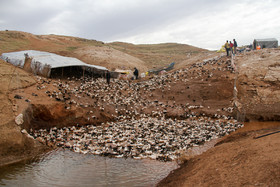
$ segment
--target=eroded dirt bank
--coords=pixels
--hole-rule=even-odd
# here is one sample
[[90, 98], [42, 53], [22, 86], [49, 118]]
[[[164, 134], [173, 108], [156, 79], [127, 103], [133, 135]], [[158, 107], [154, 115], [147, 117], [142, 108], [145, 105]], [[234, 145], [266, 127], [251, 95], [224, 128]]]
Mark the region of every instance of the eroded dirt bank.
[[1, 60], [0, 67], [0, 76], [1, 74], [0, 83], [1, 87], [0, 92], [0, 105], [1, 111], [0, 115], [1, 119], [0, 124], [0, 165], [7, 164], [22, 160], [29, 157], [40, 153], [48, 149], [47, 147], [43, 146], [39, 143], [21, 133], [22, 128], [15, 123], [15, 116], [14, 112], [16, 109], [12, 102], [9, 98], [9, 93], [19, 88], [25, 88], [34, 85], [36, 82], [34, 78], [30, 75], [24, 71], [2, 61]]
[[277, 49], [266, 49], [255, 51], [241, 55], [238, 55], [235, 60], [237, 66], [238, 72], [237, 86], [238, 92], [238, 100], [242, 106], [242, 110], [246, 116], [247, 120], [274, 121], [272, 120], [280, 121], [280, 92], [279, 88], [280, 74], [280, 48]]

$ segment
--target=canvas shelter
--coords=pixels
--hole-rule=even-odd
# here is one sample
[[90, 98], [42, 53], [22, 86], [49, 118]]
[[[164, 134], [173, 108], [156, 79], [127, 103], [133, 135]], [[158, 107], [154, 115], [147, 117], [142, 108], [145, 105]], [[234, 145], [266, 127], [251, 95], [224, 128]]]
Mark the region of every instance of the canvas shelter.
[[278, 40], [274, 38], [270, 38], [268, 39], [254, 39], [253, 44], [254, 49], [258, 48], [256, 47], [259, 46], [260, 46], [261, 49], [266, 48], [278, 48]]
[[87, 64], [75, 58], [61, 56], [53, 53], [31, 50], [27, 50], [25, 51], [13, 52], [7, 53], [3, 53], [1, 57], [4, 60], [16, 66], [20, 67], [33, 73], [36, 75], [40, 75], [46, 77], [52, 78], [59, 77], [81, 77], [87, 75], [94, 77], [99, 77], [103, 76], [108, 69], [104, 67], [100, 66]]

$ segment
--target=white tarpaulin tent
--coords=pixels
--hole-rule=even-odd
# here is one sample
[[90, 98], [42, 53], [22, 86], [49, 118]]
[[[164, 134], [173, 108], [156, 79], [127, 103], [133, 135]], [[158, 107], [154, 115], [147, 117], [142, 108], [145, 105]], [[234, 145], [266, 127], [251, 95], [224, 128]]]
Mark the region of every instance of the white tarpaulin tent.
[[34, 74], [43, 76], [48, 77], [52, 77], [58, 74], [63, 75], [63, 71], [65, 75], [72, 75], [79, 74], [87, 72], [88, 73], [95, 73], [102, 74], [109, 69], [99, 66], [87, 64], [75, 58], [62, 56], [51, 53], [39, 51], [29, 50], [25, 51], [13, 52], [7, 53], [3, 53], [1, 57], [4, 60], [16, 66], [23, 68], [26, 67], [27, 59], [31, 59], [30, 66], [31, 70]]

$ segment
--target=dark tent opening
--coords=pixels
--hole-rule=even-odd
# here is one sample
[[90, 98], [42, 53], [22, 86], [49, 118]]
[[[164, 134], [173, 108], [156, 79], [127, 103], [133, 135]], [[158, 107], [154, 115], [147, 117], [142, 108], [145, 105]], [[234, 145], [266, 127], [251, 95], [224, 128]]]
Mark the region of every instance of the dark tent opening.
[[98, 78], [103, 76], [104, 72], [104, 70], [100, 70], [93, 68], [82, 66], [68, 66], [64, 67], [60, 67], [54, 68], [51, 69], [50, 78], [60, 78], [77, 77], [75, 78], [87, 77]]
[[37, 75], [38, 75], [50, 78], [63, 78], [74, 77], [78, 78], [85, 77], [90, 77], [95, 78], [102, 77], [108, 69], [104, 67], [95, 65], [87, 64], [75, 58], [62, 56], [51, 53], [41, 51], [29, 50], [24, 51], [20, 51], [16, 52], [4, 53], [1, 56], [1, 58], [14, 65], [22, 68]]

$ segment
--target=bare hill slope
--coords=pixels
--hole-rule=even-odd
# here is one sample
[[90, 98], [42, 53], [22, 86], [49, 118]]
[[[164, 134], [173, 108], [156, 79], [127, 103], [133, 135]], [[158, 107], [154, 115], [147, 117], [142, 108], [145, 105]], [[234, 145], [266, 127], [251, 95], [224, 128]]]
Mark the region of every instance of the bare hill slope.
[[146, 71], [152, 68], [164, 66], [172, 62], [180, 63], [188, 60], [190, 56], [199, 55], [206, 53], [210, 51], [183, 44], [168, 43], [168, 44], [139, 45], [117, 42], [106, 44], [100, 41], [92, 40], [69, 36], [47, 35], [34, 35], [29, 33], [16, 31], [0, 31], [0, 53], [25, 50], [38, 50], [50, 52], [65, 56], [75, 57], [89, 64], [100, 65], [105, 67], [111, 70], [119, 68], [130, 69], [136, 67], [140, 69], [140, 71]]
[[207, 50], [188, 45], [184, 44], [171, 43], [153, 44], [146, 44], [136, 45], [127, 43], [119, 42], [112, 42], [114, 43], [109, 43], [108, 45], [118, 50], [136, 57], [144, 61], [148, 67], [153, 68], [162, 66], [167, 65], [173, 62], [180, 63], [184, 61], [185, 61], [191, 57], [204, 55], [208, 53], [212, 53]]

